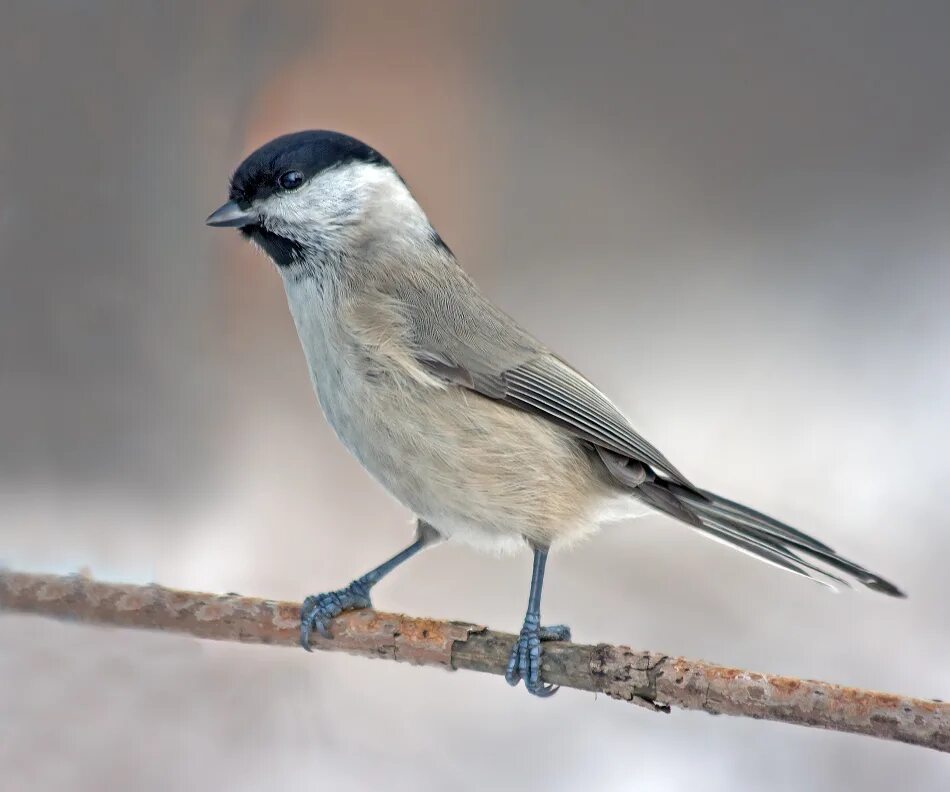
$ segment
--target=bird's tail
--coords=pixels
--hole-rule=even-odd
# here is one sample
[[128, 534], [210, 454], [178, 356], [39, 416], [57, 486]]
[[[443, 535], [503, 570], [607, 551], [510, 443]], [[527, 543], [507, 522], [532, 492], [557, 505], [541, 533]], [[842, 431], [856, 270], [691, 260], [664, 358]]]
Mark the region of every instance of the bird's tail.
[[766, 515], [707, 491], [689, 488], [664, 479], [658, 478], [640, 485], [634, 492], [648, 505], [688, 523], [709, 536], [781, 568], [828, 585], [827, 579], [848, 586], [847, 581], [829, 569], [849, 575], [870, 589], [895, 597], [905, 596], [896, 586], [834, 552], [831, 548], [815, 539]]

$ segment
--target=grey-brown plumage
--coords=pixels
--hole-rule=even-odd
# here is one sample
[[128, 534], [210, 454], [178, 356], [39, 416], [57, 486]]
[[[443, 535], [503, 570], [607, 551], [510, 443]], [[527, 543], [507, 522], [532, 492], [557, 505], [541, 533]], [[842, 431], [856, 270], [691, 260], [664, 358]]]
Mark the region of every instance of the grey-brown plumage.
[[[841, 581], [840, 571], [885, 594], [901, 595], [892, 584], [834, 553], [829, 547], [765, 515], [695, 487], [661, 452], [634, 430], [617, 408], [590, 382], [489, 302], [457, 264], [398, 175], [381, 155], [358, 141], [333, 133], [313, 132], [281, 137], [250, 156], [233, 176], [231, 201], [208, 220], [213, 224], [238, 226], [277, 262], [320, 404], [341, 441], [380, 482], [428, 527], [416, 544], [421, 548], [436, 535], [495, 550], [529, 543], [536, 551], [537, 599], [547, 548], [577, 540], [605, 520], [635, 515], [644, 504], [765, 561], [800, 575]], [[520, 668], [532, 692], [545, 694], [531, 652], [540, 647], [537, 623], [512, 656], [515, 682]], [[368, 591], [334, 593], [342, 607], [368, 602]], [[311, 620], [320, 630], [336, 605], [323, 603]]]

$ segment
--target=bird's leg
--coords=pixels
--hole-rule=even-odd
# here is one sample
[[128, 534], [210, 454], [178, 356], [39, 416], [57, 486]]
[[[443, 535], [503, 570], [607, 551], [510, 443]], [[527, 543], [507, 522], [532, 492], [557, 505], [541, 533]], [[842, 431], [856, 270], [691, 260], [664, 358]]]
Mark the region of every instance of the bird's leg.
[[534, 547], [534, 562], [527, 610], [521, 632], [512, 649], [506, 673], [506, 680], [513, 686], [523, 679], [529, 693], [541, 697], [551, 696], [558, 690], [558, 686], [543, 684], [540, 677], [542, 649], [541, 642], [548, 640], [570, 641], [570, 629], [564, 625], [545, 627], [540, 626], [540, 605], [544, 573], [548, 551], [548, 548]]
[[431, 525], [420, 519], [418, 523], [416, 537], [413, 543], [374, 569], [353, 581], [345, 588], [335, 591], [308, 596], [303, 602], [301, 610], [300, 643], [307, 651], [311, 651], [310, 644], [311, 633], [315, 628], [325, 639], [330, 637], [327, 628], [328, 621], [347, 610], [371, 607], [370, 591], [375, 584], [391, 571], [426, 547], [439, 541], [441, 537]]

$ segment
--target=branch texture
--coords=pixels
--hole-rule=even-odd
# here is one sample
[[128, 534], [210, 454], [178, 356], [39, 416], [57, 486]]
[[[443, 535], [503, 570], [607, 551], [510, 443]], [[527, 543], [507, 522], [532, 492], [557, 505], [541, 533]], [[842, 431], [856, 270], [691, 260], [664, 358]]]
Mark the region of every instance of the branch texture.
[[[822, 682], [754, 672], [614, 645], [586, 645], [558, 642], [545, 644], [543, 671], [545, 681], [600, 694], [668, 713], [671, 706], [803, 725], [893, 740], [950, 752], [950, 704], [864, 690]], [[106, 625], [164, 630], [209, 639], [296, 646], [299, 633], [299, 604], [232, 595], [223, 596], [174, 590], [161, 587], [100, 583], [86, 577], [25, 574], [0, 570], [0, 609]], [[333, 620], [331, 641], [315, 635], [311, 647], [410, 663], [503, 675], [515, 636], [468, 623], [442, 621], [366, 610], [349, 612]]]

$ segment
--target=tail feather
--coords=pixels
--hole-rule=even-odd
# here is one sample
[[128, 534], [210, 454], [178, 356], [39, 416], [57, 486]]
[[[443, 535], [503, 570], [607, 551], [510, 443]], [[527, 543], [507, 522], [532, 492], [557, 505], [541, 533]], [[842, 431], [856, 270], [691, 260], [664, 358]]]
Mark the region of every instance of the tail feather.
[[825, 571], [802, 558], [795, 553], [777, 544], [773, 544], [738, 532], [721, 523], [709, 520], [701, 530], [709, 537], [727, 544], [740, 551], [785, 570], [827, 586], [835, 588], [825, 580], [825, 577], [847, 587], [848, 583], [841, 578]]
[[[757, 528], [767, 527], [778, 536], [793, 542], [800, 542], [816, 550], [833, 553], [832, 549], [827, 545], [806, 534], [780, 522], [760, 512], [707, 491], [702, 490], [698, 492], [715, 511], [750, 527]], [[697, 501], [696, 497], [685, 488], [680, 488], [683, 496], [690, 500]]]
[[712, 538], [725, 542], [745, 552], [786, 570], [823, 583], [825, 578], [847, 586], [847, 581], [799, 554], [805, 554], [821, 564], [849, 575], [870, 589], [895, 597], [905, 596], [896, 586], [836, 553], [827, 545], [806, 534], [757, 511], [707, 491], [695, 490], [661, 478], [638, 487], [636, 492], [646, 503], [697, 528]]

